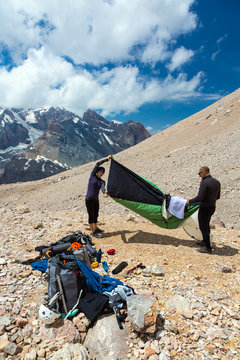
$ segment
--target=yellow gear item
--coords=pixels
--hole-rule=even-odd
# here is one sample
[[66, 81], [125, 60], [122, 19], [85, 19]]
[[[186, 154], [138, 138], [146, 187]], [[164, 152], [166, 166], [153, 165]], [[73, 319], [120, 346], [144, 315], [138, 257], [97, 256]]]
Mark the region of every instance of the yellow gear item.
[[93, 262], [91, 265], [92, 268], [94, 268], [98, 267], [98, 262]]

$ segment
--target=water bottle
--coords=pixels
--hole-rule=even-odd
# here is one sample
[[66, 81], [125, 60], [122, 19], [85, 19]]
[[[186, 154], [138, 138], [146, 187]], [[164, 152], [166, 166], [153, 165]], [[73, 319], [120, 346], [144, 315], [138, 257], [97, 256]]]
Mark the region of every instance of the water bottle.
[[97, 255], [96, 259], [98, 263], [101, 263], [101, 260], [102, 252], [100, 248], [97, 253]]

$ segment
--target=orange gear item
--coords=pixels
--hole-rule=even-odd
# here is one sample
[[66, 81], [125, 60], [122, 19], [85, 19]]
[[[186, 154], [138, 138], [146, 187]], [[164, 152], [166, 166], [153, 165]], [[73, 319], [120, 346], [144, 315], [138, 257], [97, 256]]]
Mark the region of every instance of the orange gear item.
[[53, 254], [52, 250], [50, 250], [46, 251], [46, 253], [44, 255], [49, 258], [50, 258], [54, 255]]
[[78, 249], [82, 246], [79, 242], [73, 242], [71, 245], [73, 251], [77, 250]]

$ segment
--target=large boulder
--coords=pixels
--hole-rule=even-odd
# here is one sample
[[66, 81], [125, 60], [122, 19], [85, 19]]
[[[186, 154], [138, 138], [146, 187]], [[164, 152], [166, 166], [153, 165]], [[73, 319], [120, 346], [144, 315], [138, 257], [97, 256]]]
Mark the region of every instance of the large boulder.
[[88, 353], [86, 349], [83, 345], [79, 344], [65, 344], [62, 348], [50, 355], [49, 360], [88, 360], [89, 358]]
[[128, 334], [129, 329], [126, 324], [123, 324], [123, 329], [120, 329], [118, 325], [117, 320], [115, 315], [109, 315], [100, 317], [92, 328], [88, 332], [84, 344], [87, 348], [91, 356], [99, 360], [111, 360], [115, 359], [122, 360], [127, 360], [128, 347], [126, 339]]
[[158, 303], [157, 299], [153, 294], [149, 293], [143, 293], [145, 294], [133, 295], [127, 298], [127, 302], [128, 316], [132, 326], [134, 330], [144, 333], [149, 334], [154, 334], [156, 330], [156, 324], [157, 318], [160, 313], [158, 307]]
[[50, 325], [42, 325], [40, 329], [40, 334], [42, 338], [49, 339], [53, 339], [56, 341], [62, 340], [64, 344], [65, 343], [76, 343], [81, 341], [81, 338], [79, 332], [71, 321], [69, 320], [68, 320], [59, 319]]

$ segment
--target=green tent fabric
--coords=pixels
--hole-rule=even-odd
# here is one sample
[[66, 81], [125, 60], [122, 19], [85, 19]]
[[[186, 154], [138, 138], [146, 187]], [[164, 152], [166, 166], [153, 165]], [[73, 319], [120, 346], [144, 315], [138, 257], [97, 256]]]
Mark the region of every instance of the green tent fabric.
[[171, 196], [166, 194], [153, 183], [136, 174], [112, 158], [109, 172], [107, 189], [109, 196], [117, 202], [142, 216], [157, 225], [163, 228], [174, 229], [180, 227], [184, 222], [188, 218], [196, 211], [198, 210], [199, 206], [188, 206], [186, 211], [184, 213], [184, 219], [179, 219], [169, 214], [166, 209], [167, 209]]

